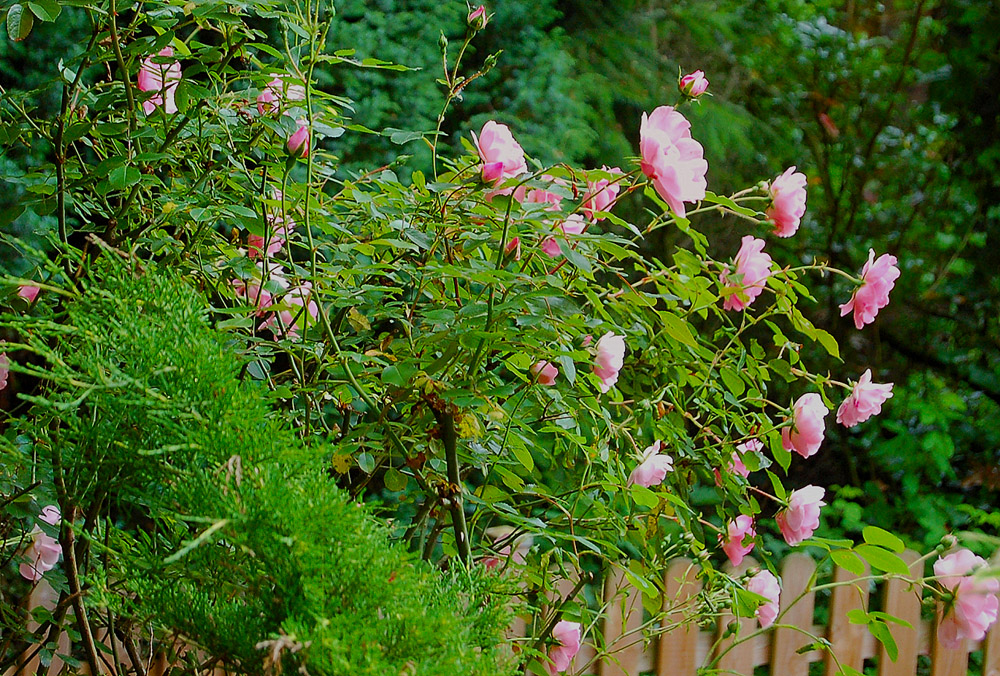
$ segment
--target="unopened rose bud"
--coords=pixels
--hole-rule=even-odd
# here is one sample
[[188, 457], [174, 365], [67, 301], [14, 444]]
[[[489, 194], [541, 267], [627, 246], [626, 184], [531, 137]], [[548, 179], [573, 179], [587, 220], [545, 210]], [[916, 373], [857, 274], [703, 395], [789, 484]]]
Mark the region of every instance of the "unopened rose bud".
[[515, 261], [521, 261], [521, 245], [519, 237], [514, 237], [506, 246], [505, 251], [508, 256], [513, 255]]
[[444, 34], [442, 33], [439, 38], [439, 46], [442, 51], [446, 50], [448, 46], [448, 40]]
[[485, 6], [480, 5], [469, 13], [467, 19], [468, 25], [474, 30], [482, 30], [488, 24], [489, 18]]
[[679, 79], [678, 86], [681, 93], [690, 98], [698, 98], [707, 90], [709, 83], [705, 76], [703, 71], [699, 70], [683, 76]]
[[288, 152], [292, 157], [299, 158], [308, 156], [310, 147], [309, 129], [307, 125], [300, 124], [299, 128], [288, 138], [287, 145]]

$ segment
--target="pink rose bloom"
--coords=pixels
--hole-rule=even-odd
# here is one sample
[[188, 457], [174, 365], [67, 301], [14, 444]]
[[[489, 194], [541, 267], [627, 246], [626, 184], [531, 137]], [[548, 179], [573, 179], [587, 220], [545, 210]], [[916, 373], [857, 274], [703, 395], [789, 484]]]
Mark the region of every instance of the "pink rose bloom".
[[306, 99], [306, 91], [304, 85], [291, 85], [286, 83], [287, 74], [271, 73], [272, 79], [256, 98], [259, 115], [264, 115], [278, 109], [281, 103], [285, 101], [302, 100]]
[[547, 237], [542, 243], [540, 249], [547, 255], [553, 258], [557, 257], [561, 255], [561, 250], [558, 243], [554, 237]]
[[[177, 112], [175, 101], [175, 94], [177, 87], [181, 80], [181, 66], [176, 60], [169, 63], [155, 63], [153, 55], [144, 59], [139, 72], [137, 85], [139, 90], [145, 92], [157, 92], [155, 95], [143, 101], [142, 106], [146, 115], [150, 114], [159, 106], [163, 106], [166, 113], [171, 114]], [[172, 58], [174, 54], [172, 47], [166, 46], [155, 56]]]
[[872, 416], [880, 413], [882, 405], [886, 400], [892, 397], [893, 383], [881, 384], [871, 382], [872, 377], [871, 370], [867, 369], [862, 375], [851, 392], [838, 409], [836, 421], [849, 428], [865, 421]]
[[[587, 223], [582, 215], [578, 214], [571, 214], [559, 225], [559, 229], [566, 235], [578, 235], [585, 231], [587, 227]], [[543, 242], [541, 246], [542, 251], [551, 257], [559, 257], [562, 253], [559, 245], [555, 237], [548, 237]]]
[[549, 662], [546, 666], [550, 676], [554, 676], [568, 669], [573, 659], [579, 651], [581, 643], [582, 626], [578, 623], [562, 620], [553, 627], [552, 636], [557, 644], [549, 648], [548, 655]]
[[29, 303], [34, 303], [40, 290], [39, 287], [29, 284], [24, 284], [19, 286], [17, 295]]
[[756, 439], [751, 439], [741, 444], [737, 445], [732, 457], [732, 461], [730, 467], [730, 471], [745, 478], [749, 477], [750, 471], [743, 462], [742, 456], [749, 452], [761, 452], [764, 446], [762, 442]]
[[747, 584], [747, 590], [765, 598], [766, 602], [757, 608], [755, 614], [762, 628], [766, 628], [772, 625], [779, 613], [780, 586], [778, 580], [770, 571], [762, 570], [752, 577]]
[[788, 507], [777, 514], [775, 518], [784, 539], [790, 546], [795, 546], [811, 536], [819, 524], [820, 508], [826, 504], [822, 501], [825, 494], [825, 489], [811, 485], [791, 492], [788, 502]]
[[628, 480], [628, 485], [637, 485], [647, 487], [658, 485], [664, 481], [667, 473], [673, 471], [673, 462], [672, 457], [666, 454], [660, 454], [664, 444], [660, 441], [656, 441], [645, 449], [640, 458], [640, 463], [631, 473]]
[[308, 126], [304, 124], [300, 123], [298, 129], [288, 138], [287, 147], [289, 154], [296, 158], [303, 158], [308, 156], [310, 148], [310, 135]]
[[5, 352], [0, 353], [0, 391], [6, 388], [8, 384], [10, 359], [9, 359]]
[[265, 248], [265, 238], [261, 235], [250, 234], [248, 237], [248, 257], [252, 259], [263, 257], [271, 257], [280, 250], [284, 243], [285, 239], [272, 235]]
[[707, 89], [710, 82], [706, 79], [703, 71], [698, 70], [679, 78], [678, 87], [681, 93], [690, 98], [696, 98], [702, 95]]
[[557, 367], [549, 362], [544, 360], [538, 362], [531, 367], [531, 372], [538, 384], [545, 386], [551, 386], [555, 384], [555, 380], [559, 373]]
[[[473, 133], [474, 141], [482, 161], [482, 175], [484, 180], [491, 183], [495, 183], [528, 172], [523, 150], [514, 139], [509, 129], [506, 125], [490, 120], [483, 127], [478, 137]], [[499, 194], [510, 194], [512, 189], [501, 190]]]
[[602, 393], [608, 392], [617, 382], [619, 373], [623, 366], [623, 362], [626, 346], [624, 336], [618, 336], [611, 332], [608, 332], [597, 341], [595, 361], [593, 371], [600, 381], [599, 388]]
[[476, 30], [482, 30], [488, 23], [489, 18], [486, 12], [485, 6], [481, 5], [469, 12], [467, 19], [467, 24]]
[[[606, 217], [596, 217], [595, 212], [608, 212], [615, 202], [620, 191], [620, 182], [600, 178], [598, 181], [587, 181], [587, 191], [584, 196], [582, 208], [585, 215], [592, 220], [602, 220]], [[623, 173], [619, 167], [609, 168], [602, 165], [602, 171], [615, 175], [619, 175]]]
[[[32, 534], [32, 541], [25, 553], [28, 561], [20, 564], [19, 569], [21, 576], [32, 582], [37, 582], [42, 579], [44, 573], [55, 567], [62, 552], [61, 547], [56, 539], [48, 535], [36, 526]], [[60, 513], [57, 507], [52, 504], [44, 508], [38, 518], [47, 524], [56, 525], [60, 519]]]
[[649, 116], [643, 113], [640, 131], [641, 170], [650, 180], [659, 195], [679, 217], [683, 217], [685, 213], [684, 202], [695, 202], [704, 198], [707, 185], [705, 177], [708, 165], [703, 156], [703, 147], [690, 136], [690, 124], [679, 112], [668, 106], [660, 106]]
[[997, 595], [1000, 591], [1000, 580], [994, 577], [975, 578], [968, 573], [986, 565], [985, 560], [965, 549], [961, 549], [938, 560], [934, 565], [934, 572], [942, 586], [954, 594], [954, 600], [948, 613], [943, 618], [938, 628], [939, 639], [946, 648], [959, 649], [965, 639], [976, 641], [982, 640], [990, 626], [997, 620], [999, 602]]
[[[523, 203], [528, 203], [547, 204], [546, 211], [559, 211], [563, 197], [556, 193], [540, 188], [534, 188], [526, 192], [520, 188], [514, 191], [515, 199]], [[541, 179], [549, 181], [557, 185], [565, 185], [565, 182], [550, 175], [543, 175]]]
[[[747, 554], [754, 549], [755, 543], [753, 539], [756, 535], [752, 517], [745, 515], [741, 515], [727, 525], [727, 536], [722, 547], [732, 565], [739, 566]], [[749, 537], [748, 544], [744, 545], [743, 541]]]
[[801, 396], [794, 404], [792, 417], [793, 425], [782, 429], [782, 444], [785, 449], [790, 451], [794, 450], [804, 458], [809, 458], [817, 452], [824, 439], [825, 431], [824, 417], [830, 412], [823, 403], [819, 394], [813, 393], [808, 393]]
[[792, 166], [772, 181], [769, 190], [771, 198], [771, 205], [766, 212], [767, 219], [775, 225], [774, 234], [783, 238], [793, 236], [798, 229], [801, 219], [805, 212], [807, 195], [806, 190], [807, 181], [805, 175], [795, 171], [796, 167]]
[[257, 262], [256, 265], [258, 272], [256, 276], [250, 279], [235, 279], [232, 283], [236, 296], [247, 300], [252, 305], [258, 308], [256, 315], [264, 317], [268, 308], [275, 303], [275, 296], [265, 286], [282, 291], [287, 290], [289, 285], [284, 276], [284, 271], [278, 263], [269, 260]]
[[901, 275], [897, 265], [897, 258], [889, 254], [883, 254], [876, 261], [874, 250], [870, 249], [868, 260], [862, 269], [862, 284], [854, 292], [849, 302], [840, 306], [842, 317], [853, 311], [856, 328], [860, 330], [866, 324], [872, 323], [879, 310], [887, 305], [889, 301], [889, 293], [894, 286], [895, 280]]
[[286, 308], [278, 310], [261, 325], [261, 329], [267, 328], [277, 336], [285, 337], [291, 340], [297, 340], [301, 329], [310, 319], [317, 320], [319, 312], [317, 304], [311, 298], [311, 284], [305, 282], [298, 286], [288, 290], [279, 303]]
[[732, 273], [727, 265], [721, 274], [720, 281], [726, 290], [736, 289], [726, 297], [722, 306], [727, 310], [744, 310], [762, 293], [767, 279], [771, 273], [772, 260], [769, 255], [762, 252], [765, 242], [750, 235], [742, 237], [742, 244], [735, 258], [736, 271]]
[[513, 255], [515, 261], [521, 261], [521, 243], [519, 237], [515, 237], [506, 244], [505, 251], [507, 255]]

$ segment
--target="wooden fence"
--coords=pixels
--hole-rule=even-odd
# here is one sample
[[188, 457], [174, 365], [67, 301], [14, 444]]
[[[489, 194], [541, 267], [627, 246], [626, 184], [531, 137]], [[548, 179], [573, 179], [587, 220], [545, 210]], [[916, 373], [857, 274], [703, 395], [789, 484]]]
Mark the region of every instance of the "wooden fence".
[[[982, 643], [968, 642], [961, 650], [948, 650], [938, 643], [934, 622], [921, 620], [921, 596], [898, 579], [883, 583], [878, 602], [869, 604], [869, 580], [849, 584], [858, 577], [843, 569], [835, 568], [833, 581], [847, 583], [832, 589], [827, 626], [814, 626], [814, 594], [805, 593], [816, 563], [806, 554], [794, 553], [783, 560], [780, 606], [783, 614], [777, 623], [807, 630], [812, 636], [829, 641], [839, 663], [862, 672], [866, 659], [876, 658], [878, 676], [916, 676], [918, 655], [930, 656], [930, 676], [966, 676], [970, 651], [983, 650], [983, 676], [1000, 676], [1000, 623], [995, 624]], [[567, 675], [636, 676], [649, 673], [659, 676], [694, 676], [731, 622], [738, 622], [737, 637], [749, 635], [759, 628], [756, 619], [737, 619], [729, 615], [721, 617], [712, 630], [701, 630], [691, 624], [647, 642], [642, 637], [643, 611], [640, 594], [617, 569], [606, 580], [604, 595], [609, 607], [601, 630], [606, 650], [598, 660], [593, 638], [586, 638]], [[799, 651], [816, 640], [796, 629], [776, 628], [737, 645], [724, 655], [716, 667], [726, 674], [752, 676], [756, 666], [767, 665], [772, 676], [808, 676], [810, 663], [823, 661], [823, 676], [835, 676], [840, 668], [827, 650]], [[890, 623], [890, 629], [898, 647], [898, 658], [894, 663], [864, 626], [848, 622], [848, 612], [859, 608], [869, 610], [880, 609], [911, 624], [912, 628]], [[695, 578], [696, 566], [681, 558], [673, 562], [665, 576], [665, 608], [678, 609], [700, 592], [701, 585]], [[64, 667], [57, 657], [47, 670], [41, 667], [37, 655], [26, 655], [20, 666], [7, 671], [3, 676], [42, 673], [54, 676]], [[163, 655], [136, 655], [148, 676], [180, 673], [169, 665]], [[924, 572], [913, 567], [920, 555], [908, 550], [901, 555], [918, 577]], [[127, 647], [115, 640], [115, 647], [125, 665], [129, 662]], [[573, 581], [563, 581], [557, 591], [565, 596], [573, 585]], [[59, 640], [61, 653], [69, 650], [69, 640], [64, 633]], [[733, 642], [732, 636], [719, 643], [717, 650], [723, 650]], [[204, 674], [224, 675], [221, 669], [209, 669]], [[111, 645], [105, 633], [100, 632], [97, 638]], [[511, 631], [524, 632], [523, 624]], [[106, 673], [114, 673], [109, 664]]]

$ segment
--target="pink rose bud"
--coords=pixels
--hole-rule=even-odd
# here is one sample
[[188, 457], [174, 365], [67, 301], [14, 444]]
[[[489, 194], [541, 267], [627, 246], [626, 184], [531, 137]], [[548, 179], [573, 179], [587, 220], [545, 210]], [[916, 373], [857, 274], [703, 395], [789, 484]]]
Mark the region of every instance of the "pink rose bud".
[[288, 139], [287, 144], [287, 148], [290, 155], [295, 158], [302, 158], [308, 156], [310, 148], [310, 140], [309, 129], [307, 125], [301, 124], [297, 130]]
[[655, 190], [677, 216], [684, 217], [685, 211], [684, 202], [696, 202], [705, 198], [707, 184], [705, 176], [709, 164], [704, 159], [702, 146], [690, 136], [690, 124], [679, 112], [668, 106], [657, 107], [649, 117], [644, 112], [641, 120], [640, 139], [641, 169], [654, 186]]
[[770, 571], [762, 570], [752, 577], [747, 584], [747, 590], [765, 598], [766, 602], [758, 607], [755, 614], [762, 628], [766, 628], [772, 625], [779, 613], [780, 585], [778, 580]]
[[[149, 115], [159, 106], [163, 106], [166, 113], [171, 114], [177, 112], [175, 101], [175, 92], [181, 80], [181, 65], [176, 61], [161, 63], [154, 62], [154, 56], [148, 56], [143, 62], [140, 68], [137, 85], [139, 90], [145, 92], [156, 92], [155, 95], [143, 101], [142, 106], [145, 113]], [[155, 56], [168, 58], [173, 57], [173, 49], [167, 45]]]
[[585, 348], [589, 347], [593, 340], [592, 335], [588, 334], [583, 337], [581, 344], [581, 348], [585, 349]]
[[[528, 172], [523, 150], [514, 139], [509, 129], [506, 125], [490, 120], [484, 124], [479, 136], [473, 135], [474, 141], [483, 164], [483, 179], [488, 182], [495, 183]], [[513, 187], [499, 191], [499, 194], [511, 194]]]
[[864, 325], [872, 323], [879, 310], [887, 305], [889, 301], [889, 293], [892, 289], [896, 280], [900, 275], [896, 257], [889, 254], [883, 254], [876, 261], [874, 250], [870, 250], [868, 260], [862, 270], [862, 285], [856, 289], [849, 302], [840, 306], [842, 317], [853, 311], [856, 328], [860, 330]]
[[767, 219], [775, 226], [774, 234], [783, 238], [792, 236], [798, 230], [801, 219], [805, 212], [807, 195], [806, 190], [807, 181], [804, 174], [796, 172], [796, 167], [792, 166], [772, 181], [769, 189], [771, 204], [766, 212]]
[[[594, 212], [608, 212], [614, 204], [620, 191], [620, 182], [605, 179], [587, 182], [587, 191], [584, 197], [582, 208], [585, 215], [592, 220], [602, 220], [606, 217], [597, 217]], [[602, 171], [615, 175], [619, 175], [623, 173], [618, 167], [610, 168], [602, 165]]]
[[750, 471], [745, 465], [742, 458], [746, 453], [759, 452], [763, 450], [764, 446], [762, 442], [756, 439], [751, 439], [741, 444], [737, 445], [732, 457], [730, 471], [745, 478], [749, 477]]
[[303, 100], [307, 97], [304, 85], [287, 84], [288, 74], [271, 73], [272, 79], [256, 98], [259, 115], [264, 115], [277, 110], [282, 102], [298, 100]]
[[782, 446], [787, 450], [796, 452], [804, 458], [810, 457], [817, 452], [824, 439], [825, 431], [825, 424], [824, 419], [829, 411], [823, 403], [819, 394], [813, 393], [808, 393], [801, 396], [794, 404], [792, 415], [792, 427], [786, 427], [782, 429]]
[[747, 307], [762, 293], [766, 281], [771, 274], [772, 259], [763, 250], [765, 242], [750, 235], [742, 237], [742, 244], [735, 258], [735, 274], [727, 265], [721, 274], [720, 281], [727, 293], [723, 305], [724, 309], [742, 311]]
[[703, 71], [698, 70], [679, 78], [678, 87], [681, 93], [690, 98], [696, 98], [701, 96], [707, 89], [710, 82], [706, 79]]
[[836, 421], [849, 428], [865, 421], [872, 416], [880, 413], [882, 405], [886, 400], [892, 397], [893, 383], [881, 384], [871, 382], [872, 377], [871, 370], [867, 369], [862, 375], [851, 392], [838, 409]]
[[521, 243], [519, 237], [515, 237], [506, 244], [505, 251], [508, 256], [513, 255], [515, 261], [521, 261]]
[[1000, 603], [997, 596], [1000, 591], [1000, 579], [988, 576], [978, 577], [969, 574], [986, 565], [986, 561], [968, 550], [961, 549], [938, 560], [934, 565], [934, 571], [940, 585], [953, 594], [954, 598], [938, 628], [939, 640], [948, 649], [960, 649], [965, 640], [979, 641], [984, 638], [989, 627], [997, 620]]
[[810, 537], [819, 525], [820, 508], [826, 504], [823, 500], [825, 489], [811, 485], [791, 492], [788, 501], [788, 507], [778, 513], [775, 518], [784, 539], [789, 545], [794, 546]]
[[541, 243], [541, 248], [544, 253], [553, 258], [561, 256], [561, 250], [558, 243], [554, 237], [548, 237]]
[[467, 24], [475, 30], [482, 30], [488, 24], [489, 18], [487, 14], [485, 6], [481, 5], [469, 12], [467, 19]]
[[0, 391], [6, 388], [8, 384], [10, 360], [6, 353], [0, 353]]
[[556, 366], [545, 360], [538, 362], [531, 367], [531, 372], [538, 384], [545, 386], [550, 386], [554, 385], [559, 372]]
[[[61, 555], [61, 547], [56, 539], [45, 533], [36, 525], [32, 532], [32, 541], [24, 554], [28, 561], [20, 564], [19, 569], [21, 576], [32, 582], [37, 582], [42, 579], [44, 573], [55, 567]], [[52, 504], [44, 508], [38, 518], [49, 525], [56, 525], [61, 518], [58, 508]]]
[[34, 303], [40, 290], [39, 287], [29, 284], [24, 284], [19, 286], [17, 295], [29, 303], [29, 304]]
[[608, 392], [617, 382], [619, 373], [622, 368], [626, 347], [624, 336], [618, 336], [611, 332], [608, 332], [597, 341], [595, 361], [593, 371], [599, 380], [599, 388], [602, 393]]
[[640, 458], [640, 463], [631, 473], [628, 480], [628, 485], [637, 485], [647, 487], [658, 485], [664, 481], [667, 473], [673, 471], [673, 461], [670, 455], [660, 453], [663, 447], [662, 441], [656, 441], [645, 449]]
[[756, 535], [752, 517], [745, 515], [741, 515], [727, 525], [727, 534], [722, 547], [732, 565], [739, 566], [747, 554], [754, 549], [755, 543], [753, 539]]
[[580, 648], [582, 637], [582, 626], [578, 623], [562, 620], [556, 624], [552, 631], [552, 637], [555, 643], [548, 651], [548, 660], [546, 667], [550, 676], [554, 676], [567, 670]]

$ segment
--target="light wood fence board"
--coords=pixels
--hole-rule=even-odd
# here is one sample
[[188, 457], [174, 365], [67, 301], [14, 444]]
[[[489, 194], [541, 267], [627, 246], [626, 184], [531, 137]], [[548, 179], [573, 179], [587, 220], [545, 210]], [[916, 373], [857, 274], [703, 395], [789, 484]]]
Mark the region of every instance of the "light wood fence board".
[[[896, 661], [890, 659], [884, 648], [880, 648], [878, 671], [879, 676], [913, 676], [916, 672], [917, 662], [920, 650], [921, 599], [919, 587], [914, 588], [903, 580], [891, 579], [884, 584], [882, 607], [885, 612], [909, 623], [912, 627], [908, 628], [900, 624], [890, 624], [889, 629], [897, 645], [898, 653]], [[908, 565], [912, 576], [917, 577], [922, 575], [923, 563], [916, 563], [920, 558], [919, 553], [907, 549], [900, 556]]]
[[[781, 578], [782, 588], [779, 603], [782, 613], [778, 619], [778, 623], [807, 629], [813, 628], [814, 594], [805, 594], [817, 566], [811, 556], [801, 553], [792, 553], [784, 559]], [[811, 638], [800, 631], [790, 628], [779, 627], [774, 631], [773, 650], [770, 661], [773, 672], [787, 676], [808, 676], [810, 661], [818, 661], [819, 655], [796, 653], [801, 647], [812, 642]]]

